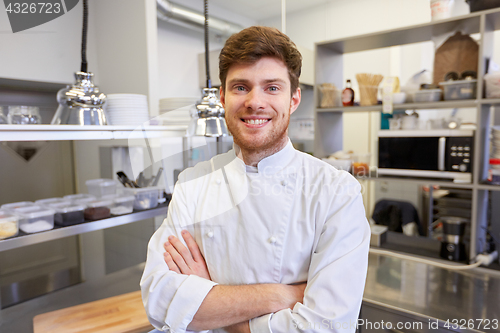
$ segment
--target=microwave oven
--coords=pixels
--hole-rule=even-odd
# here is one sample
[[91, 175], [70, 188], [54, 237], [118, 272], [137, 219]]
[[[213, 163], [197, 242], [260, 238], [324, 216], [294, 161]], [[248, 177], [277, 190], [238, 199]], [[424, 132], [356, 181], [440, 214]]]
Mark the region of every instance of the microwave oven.
[[378, 174], [384, 176], [395, 176], [418, 177], [437, 179], [444, 179], [468, 183], [472, 182], [472, 170], [474, 134], [474, 130], [461, 130], [440, 129], [436, 130], [383, 130], [378, 133]]

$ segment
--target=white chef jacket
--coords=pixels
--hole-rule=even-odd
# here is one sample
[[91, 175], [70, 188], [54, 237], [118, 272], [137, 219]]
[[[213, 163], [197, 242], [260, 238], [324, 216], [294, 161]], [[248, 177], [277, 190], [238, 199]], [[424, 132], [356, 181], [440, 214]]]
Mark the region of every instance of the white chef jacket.
[[[307, 282], [303, 302], [295, 304], [294, 309], [286, 309], [250, 320], [250, 328], [253, 333], [310, 332], [354, 332], [361, 304], [367, 270], [370, 231], [362, 202], [360, 183], [347, 172], [338, 170], [316, 158], [295, 150], [289, 140], [286, 148], [261, 160], [256, 167], [247, 167], [233, 150], [181, 172], [175, 187], [166, 218], [149, 242], [146, 266], [141, 281], [143, 301], [150, 321], [157, 329], [178, 333], [185, 331], [209, 291], [216, 284], [233, 285], [246, 284]], [[212, 281], [193, 275], [185, 275], [170, 271], [164, 260], [164, 243], [169, 235], [175, 235], [184, 243], [180, 232], [187, 229], [194, 237], [206, 261]], [[225, 332], [220, 328], [212, 332]]]

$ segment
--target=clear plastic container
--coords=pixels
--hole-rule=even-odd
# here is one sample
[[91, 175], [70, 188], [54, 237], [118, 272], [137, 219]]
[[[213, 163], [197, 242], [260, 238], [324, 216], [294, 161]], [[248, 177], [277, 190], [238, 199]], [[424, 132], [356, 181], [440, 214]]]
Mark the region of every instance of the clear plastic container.
[[49, 206], [55, 210], [54, 220], [55, 224], [62, 226], [67, 226], [76, 224], [84, 222], [84, 211], [87, 207], [83, 205], [77, 205], [70, 203], [62, 203], [55, 203]]
[[159, 187], [149, 187], [145, 188], [138, 188], [130, 189], [128, 188], [124, 189], [124, 193], [135, 196], [133, 207], [134, 209], [139, 210], [151, 209], [157, 206], [160, 198], [163, 199], [163, 188]]
[[5, 204], [1, 206], [1, 209], [4, 210], [11, 210], [23, 207], [33, 206], [36, 204], [34, 203], [29, 201], [26, 201], [22, 202], [18, 202]]
[[51, 198], [43, 199], [35, 201], [35, 204], [41, 206], [48, 206], [52, 204], [63, 203], [70, 203], [70, 200], [56, 197], [57, 198]]
[[359, 154], [352, 154], [352, 161], [353, 159], [352, 168], [352, 174], [357, 177], [368, 177], [369, 175], [369, 170], [371, 159], [371, 153], [367, 153], [361, 154], [357, 153]]
[[97, 197], [102, 197], [108, 195], [112, 195], [116, 194], [116, 190], [117, 184], [114, 180], [110, 179], [94, 179], [86, 181], [86, 184], [89, 194], [93, 195]]
[[489, 163], [488, 177], [487, 179], [491, 184], [500, 185], [500, 159], [496, 158], [490, 158]]
[[87, 203], [84, 211], [84, 215], [85, 219], [92, 220], [97, 220], [106, 218], [110, 217], [110, 211], [114, 206], [113, 200], [96, 200]]
[[4, 210], [0, 210], [0, 240], [15, 236], [18, 234], [18, 227], [19, 217], [16, 215]]
[[495, 72], [497, 73], [491, 73], [484, 75], [484, 79], [486, 92], [486, 98], [500, 98], [500, 72]]
[[444, 89], [444, 100], [453, 100], [476, 99], [476, 93], [477, 79], [470, 80], [460, 80], [452, 81], [440, 82], [440, 84]]
[[133, 212], [135, 197], [134, 195], [127, 195], [125, 196], [118, 196], [113, 199], [114, 205], [115, 206], [111, 208], [111, 215], [121, 215], [131, 213]]
[[71, 195], [67, 195], [62, 198], [65, 199], [72, 201], [70, 202], [76, 202], [77, 200], [86, 199], [96, 200], [97, 199], [95, 196], [88, 194], [75, 194]]
[[442, 91], [441, 89], [426, 89], [424, 90], [420, 90], [415, 92], [414, 95], [414, 101], [417, 102], [430, 102], [441, 101]]
[[45, 208], [38, 206], [31, 206], [27, 207], [17, 208], [14, 214], [19, 216], [19, 229], [26, 233], [34, 233], [48, 230], [53, 229], [54, 225], [54, 217], [55, 211], [52, 209]]

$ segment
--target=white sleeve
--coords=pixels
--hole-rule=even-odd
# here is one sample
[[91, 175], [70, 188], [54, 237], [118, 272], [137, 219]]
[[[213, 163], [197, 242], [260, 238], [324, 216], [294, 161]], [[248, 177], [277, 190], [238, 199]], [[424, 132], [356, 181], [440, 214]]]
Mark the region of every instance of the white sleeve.
[[312, 255], [308, 275], [307, 286], [305, 290], [303, 303], [296, 303], [293, 310], [285, 309], [275, 313], [252, 319], [250, 323], [250, 328], [253, 333], [271, 332], [275, 333], [288, 332], [355, 332], [357, 320], [359, 315], [367, 272], [370, 231], [369, 225], [365, 215], [359, 183], [353, 179], [346, 184], [342, 184], [346, 191], [334, 200], [334, 204], [329, 208], [329, 212], [325, 217], [326, 221], [321, 231], [321, 235]]
[[140, 282], [143, 301], [148, 318], [152, 325], [159, 330], [170, 332], [186, 332], [186, 328], [193, 318], [208, 293], [216, 283], [194, 275], [185, 275], [170, 271], [163, 258], [164, 250], [163, 245], [169, 236], [173, 235], [183, 241], [180, 232], [184, 229], [192, 228], [192, 216], [186, 208], [185, 194], [182, 186], [176, 186], [170, 203], [167, 216], [160, 228], [156, 231], [149, 242], [146, 265]]

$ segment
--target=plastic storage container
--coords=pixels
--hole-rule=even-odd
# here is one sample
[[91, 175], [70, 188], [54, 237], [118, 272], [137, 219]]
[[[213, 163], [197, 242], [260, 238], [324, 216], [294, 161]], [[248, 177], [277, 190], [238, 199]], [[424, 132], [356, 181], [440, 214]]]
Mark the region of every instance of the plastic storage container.
[[5, 204], [1, 206], [1, 209], [4, 210], [11, 210], [23, 207], [33, 206], [36, 205], [32, 202], [28, 201], [23, 201], [25, 202], [20, 202]]
[[16, 215], [4, 210], [0, 210], [0, 240], [15, 236], [18, 234], [18, 227], [19, 217]]
[[27, 207], [17, 208], [14, 214], [19, 216], [19, 229], [26, 233], [34, 233], [48, 230], [53, 229], [54, 225], [54, 217], [55, 211], [52, 209], [45, 208], [38, 206], [31, 206]]
[[75, 202], [82, 199], [89, 199], [94, 200], [98, 199], [94, 196], [89, 194], [76, 194], [72, 195], [68, 195], [63, 197], [63, 199], [66, 199], [72, 201], [70, 202]]
[[129, 195], [134, 195], [135, 197], [133, 208], [137, 210], [142, 210], [154, 208], [158, 205], [160, 196], [163, 198], [162, 194], [163, 192], [163, 188], [157, 187], [148, 187], [144, 188], [124, 189], [125, 193]]
[[442, 93], [441, 89], [426, 89], [424, 90], [420, 90], [415, 92], [414, 95], [414, 101], [417, 102], [433, 102], [440, 101], [441, 99]]
[[85, 219], [92, 220], [97, 220], [106, 218], [110, 217], [110, 211], [114, 204], [112, 200], [96, 200], [87, 203], [84, 211], [84, 215]]
[[86, 181], [86, 184], [89, 194], [98, 197], [100, 197], [108, 195], [112, 195], [116, 194], [116, 187], [117, 183], [114, 180], [110, 179], [92, 179], [94, 180], [90, 180]]
[[134, 195], [128, 195], [126, 196], [118, 196], [113, 199], [114, 205], [115, 206], [111, 208], [111, 215], [121, 215], [131, 213], [133, 212], [135, 197]]
[[492, 73], [484, 75], [485, 88], [486, 92], [486, 98], [500, 98], [500, 72], [495, 72], [497, 73]]
[[35, 204], [39, 206], [47, 206], [52, 204], [63, 203], [70, 203], [70, 200], [56, 197], [57, 198], [51, 198], [43, 199], [35, 201]]
[[452, 81], [440, 82], [440, 84], [444, 89], [444, 100], [453, 100], [476, 99], [476, 93], [477, 79], [470, 80], [462, 80]]
[[488, 179], [487, 179], [491, 184], [500, 185], [500, 159], [495, 158], [491, 158], [489, 161], [489, 165], [490, 165], [488, 172]]
[[56, 203], [49, 206], [55, 210], [54, 220], [55, 224], [62, 226], [67, 226], [76, 224], [84, 222], [84, 211], [87, 207], [83, 205], [78, 205], [70, 203]]

